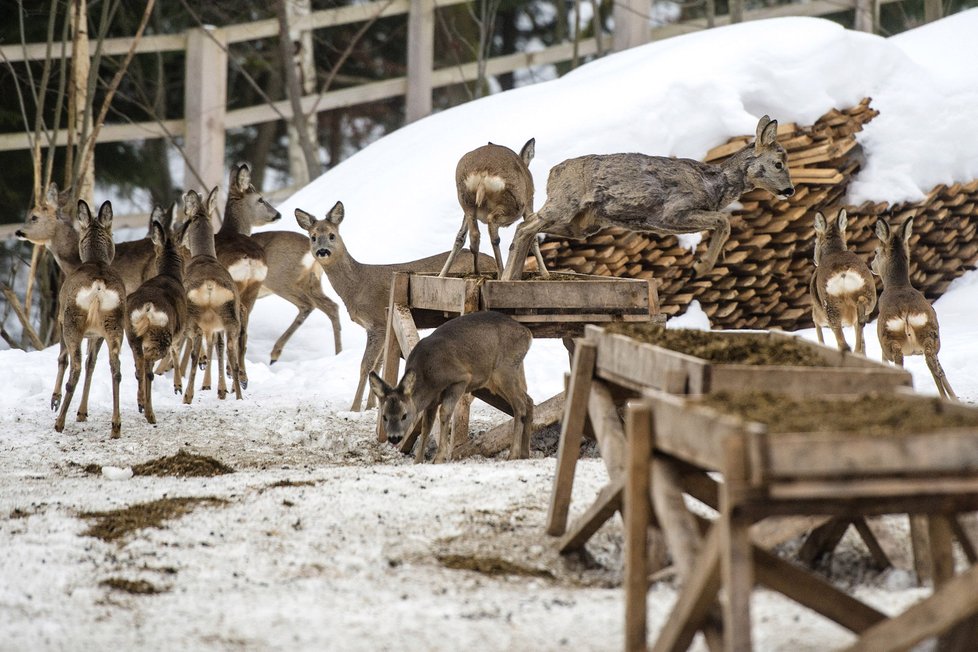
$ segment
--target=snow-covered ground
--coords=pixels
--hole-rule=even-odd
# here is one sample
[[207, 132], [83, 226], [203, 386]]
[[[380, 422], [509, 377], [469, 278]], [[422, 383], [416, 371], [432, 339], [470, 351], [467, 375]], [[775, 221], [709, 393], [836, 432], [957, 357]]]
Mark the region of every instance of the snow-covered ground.
[[[135, 409], [131, 354], [123, 352], [123, 438], [107, 439], [111, 402], [106, 362], [98, 363], [88, 423], [69, 421], [63, 434], [54, 433], [49, 403], [58, 352], [0, 351], [0, 650], [74, 649], [611, 650], [622, 647], [623, 593], [620, 587], [620, 521], [607, 524], [589, 545], [594, 563], [559, 559], [542, 531], [555, 461], [539, 456], [523, 461], [472, 460], [440, 466], [417, 466], [372, 439], [374, 413], [348, 413], [365, 336], [344, 314], [344, 353], [332, 356], [329, 323], [315, 313], [291, 340], [278, 364], [266, 365], [271, 345], [295, 316], [291, 304], [272, 296], [259, 302], [251, 321], [248, 388], [243, 401], [218, 401], [212, 392], [200, 392], [194, 406], [183, 406], [161, 378], [154, 397], [159, 424], [149, 427]], [[869, 95], [881, 113], [860, 136], [868, 160], [850, 198], [896, 201], [918, 197], [936, 183], [978, 178], [978, 131], [972, 127], [978, 87], [978, 9], [888, 40], [843, 30], [830, 21], [781, 18], [680, 37], [604, 58], [554, 81], [486, 98], [409, 125], [367, 148], [281, 204], [284, 227], [298, 230], [290, 214], [298, 206], [321, 216], [340, 198], [347, 207], [342, 233], [350, 251], [363, 262], [395, 262], [448, 249], [460, 222], [452, 175], [459, 155], [489, 140], [516, 148], [535, 135], [538, 155], [532, 166], [542, 204], [547, 169], [564, 158], [586, 153], [630, 151], [697, 157], [734, 134], [751, 133], [760, 114], [803, 123]], [[978, 342], [972, 333], [978, 316], [978, 273], [968, 272], [935, 304], [942, 324], [942, 361], [955, 391], [968, 402], [978, 401]], [[847, 632], [763, 590], [755, 598], [758, 650], [824, 650], [852, 640]], [[226, 499], [115, 544], [81, 535], [90, 523], [79, 515], [166, 497], [211, 496]], [[208, 479], [146, 478], [115, 480], [83, 472], [85, 464], [124, 467], [181, 450], [213, 456], [238, 469], [234, 474]], [[538, 401], [560, 391], [568, 359], [560, 343], [537, 340], [527, 359], [528, 390]], [[902, 573], [860, 574], [856, 592], [886, 611], [896, 611], [921, 596]], [[580, 461], [572, 511], [583, 510], [606, 479], [600, 459]], [[666, 617], [676, 591], [667, 581], [651, 589], [649, 621], [653, 634]], [[499, 575], [450, 568], [452, 559], [505, 559], [517, 572]], [[109, 578], [144, 579], [163, 593], [132, 596], [101, 585]], [[919, 391], [936, 392], [922, 359], [907, 360]], [[473, 424], [483, 428], [500, 418], [488, 408], [477, 407]], [[702, 325], [703, 315], [692, 309], [679, 323]], [[870, 357], [880, 356], [872, 324], [868, 339]]]

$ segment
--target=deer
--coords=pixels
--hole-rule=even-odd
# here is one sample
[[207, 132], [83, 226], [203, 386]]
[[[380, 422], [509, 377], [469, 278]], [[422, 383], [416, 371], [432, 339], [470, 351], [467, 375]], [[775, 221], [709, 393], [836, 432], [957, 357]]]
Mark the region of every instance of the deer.
[[[215, 208], [218, 188], [214, 187], [205, 201], [192, 189], [183, 195], [185, 222], [180, 227], [189, 246], [191, 257], [184, 274], [184, 286], [187, 296], [188, 317], [186, 332], [191, 344], [191, 365], [183, 400], [185, 404], [192, 404], [196, 371], [199, 365], [202, 339], [206, 339], [208, 352], [216, 334], [223, 332], [226, 338], [228, 358], [231, 368], [232, 388], [238, 401], [242, 398], [239, 370], [239, 351], [241, 327], [240, 304], [237, 287], [229, 272], [217, 259], [213, 228], [209, 216]], [[224, 348], [218, 345], [218, 399], [226, 399], [227, 391], [224, 372]]]
[[[53, 181], [40, 199], [29, 212], [23, 227], [14, 233], [17, 238], [34, 244], [47, 246], [63, 275], [67, 277], [82, 265], [79, 249], [80, 239], [72, 214], [67, 205], [70, 195], [68, 191], [60, 191]], [[146, 238], [115, 245], [115, 252], [111, 262], [112, 269], [119, 275], [126, 287], [126, 293], [135, 290], [143, 280], [151, 276], [154, 263], [152, 243]], [[87, 420], [88, 400], [92, 377], [102, 342], [101, 338], [92, 338], [88, 340], [89, 348], [86, 359], [84, 388], [77, 415], [78, 422]], [[60, 402], [61, 380], [60, 378], [52, 396], [52, 409], [56, 400]]]
[[[361, 362], [359, 380], [351, 411], [361, 410], [368, 372], [379, 367], [385, 336], [389, 298], [393, 276], [396, 272], [435, 273], [442, 269], [449, 255], [447, 252], [412, 261], [397, 264], [375, 265], [359, 263], [348, 251], [339, 229], [345, 215], [343, 203], [338, 200], [323, 219], [318, 219], [309, 213], [297, 208], [295, 214], [298, 225], [308, 233], [307, 249], [325, 272], [330, 283], [345, 305], [351, 319], [367, 331], [367, 342]], [[475, 265], [464, 257], [451, 265], [451, 270], [457, 272], [471, 272]], [[489, 257], [480, 253], [480, 260], [485, 269], [492, 269], [496, 263]], [[367, 400], [368, 409], [373, 403], [372, 393]]]
[[[468, 234], [473, 260], [473, 272], [478, 274], [480, 236], [478, 221], [487, 224], [497, 269], [501, 271], [504, 267], [500, 249], [499, 228], [511, 225], [518, 219], [532, 214], [534, 189], [533, 179], [528, 167], [535, 154], [535, 138], [530, 138], [518, 154], [506, 147], [489, 143], [465, 154], [458, 162], [455, 175], [458, 199], [463, 212], [463, 220], [452, 249], [439, 274], [442, 278], [448, 274]], [[536, 238], [532, 242], [535, 257], [542, 274], [549, 277]]]
[[940, 333], [936, 312], [921, 292], [912, 286], [909, 276], [909, 241], [912, 235], [913, 221], [911, 216], [895, 231], [882, 217], [876, 222], [875, 232], [879, 240], [871, 265], [872, 272], [882, 279], [883, 288], [878, 301], [879, 314], [877, 324], [877, 331], [882, 351], [882, 359], [903, 367], [904, 355], [923, 355], [942, 398], [957, 398], [937, 357], [940, 347]]
[[371, 390], [380, 401], [379, 410], [389, 441], [395, 444], [414, 430], [418, 417], [422, 416], [422, 428], [415, 455], [416, 464], [424, 461], [428, 437], [440, 406], [440, 429], [435, 464], [450, 460], [454, 449], [466, 433], [452, 432], [451, 423], [455, 407], [464, 394], [484, 388], [506, 400], [513, 409], [514, 419], [513, 439], [508, 459], [528, 459], [533, 402], [527, 393], [523, 362], [532, 340], [531, 330], [506, 315], [491, 311], [481, 311], [456, 317], [441, 325], [418, 343], [408, 356], [404, 374], [396, 387], [392, 387], [372, 370], [369, 376]]
[[765, 115], [758, 121], [755, 141], [718, 164], [710, 164], [690, 159], [653, 156], [637, 153], [589, 155], [566, 160], [551, 168], [547, 183], [547, 201], [517, 227], [502, 280], [520, 280], [530, 244], [539, 232], [574, 239], [585, 238], [606, 227], [618, 227], [634, 231], [662, 234], [681, 234], [712, 230], [706, 253], [693, 264], [694, 276], [702, 277], [711, 271], [730, 232], [730, 214], [721, 210], [749, 190], [761, 188], [781, 197], [791, 196], [794, 192], [787, 165], [787, 152], [777, 141], [777, 122]]
[[[173, 360], [177, 360], [188, 317], [186, 293], [183, 282], [184, 262], [179, 243], [183, 236], [174, 238], [164, 226], [165, 219], [162, 208], [156, 207], [153, 212], [151, 239], [156, 252], [157, 275], [146, 281], [127, 297], [127, 318], [125, 324], [126, 338], [133, 353], [137, 385], [137, 407], [151, 425], [157, 423], [152, 403], [153, 362], [162, 359], [169, 354]], [[173, 372], [174, 393], [182, 394], [182, 378], [177, 369]]]
[[[61, 336], [55, 392], [52, 398], [52, 409], [60, 409], [55, 422], [55, 431], [63, 432], [66, 418], [81, 371], [81, 341], [89, 337], [88, 358], [93, 369], [94, 358], [103, 339], [108, 345], [110, 369], [112, 380], [113, 408], [111, 423], [111, 438], [118, 438], [121, 434], [121, 423], [119, 390], [121, 379], [120, 353], [124, 329], [126, 293], [122, 278], [110, 265], [115, 254], [115, 248], [112, 238], [112, 207], [110, 202], [104, 201], [94, 219], [87, 203], [82, 200], [78, 203], [77, 215], [80, 231], [78, 248], [80, 263], [67, 277], [59, 292], [59, 321]], [[82, 398], [86, 410], [79, 409], [77, 421], [87, 420], [88, 381]], [[70, 370], [62, 402], [60, 393], [65, 372], [70, 361]]]
[[853, 326], [855, 330], [855, 352], [865, 355], [864, 329], [868, 316], [876, 306], [877, 300], [875, 281], [868, 265], [855, 253], [847, 249], [847, 213], [845, 209], [840, 209], [834, 222], [829, 223], [821, 212], [816, 213], [814, 221], [815, 238], [814, 253], [815, 270], [810, 286], [813, 307], [812, 312], [819, 343], [824, 344], [822, 326], [831, 327], [840, 351], [851, 351], [841, 327]]

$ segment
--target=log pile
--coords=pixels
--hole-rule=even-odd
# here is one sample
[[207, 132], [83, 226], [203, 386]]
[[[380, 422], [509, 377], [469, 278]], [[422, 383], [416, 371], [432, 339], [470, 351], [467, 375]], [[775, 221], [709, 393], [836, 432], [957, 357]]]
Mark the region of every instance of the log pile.
[[[703, 279], [692, 279], [693, 252], [682, 246], [675, 236], [659, 236], [616, 229], [606, 229], [583, 241], [548, 236], [540, 245], [548, 267], [553, 270], [622, 277], [657, 279], [662, 312], [670, 316], [684, 313], [691, 301], [698, 300], [715, 328], [781, 328], [790, 330], [812, 327], [808, 284], [813, 270], [814, 213], [821, 209], [831, 220], [844, 199], [848, 184], [861, 167], [861, 149], [854, 135], [878, 114], [866, 99], [853, 108], [830, 111], [811, 126], [779, 125], [779, 141], [787, 148], [795, 195], [783, 201], [759, 190], [744, 194], [731, 220], [731, 235], [713, 272]], [[912, 282], [932, 301], [942, 294], [953, 279], [975, 266], [978, 255], [978, 179], [969, 183], [936, 187], [921, 202], [896, 205], [869, 202], [859, 206], [849, 206], [849, 246], [869, 261], [877, 244], [873, 226], [880, 216], [898, 223], [915, 215], [911, 272]], [[745, 146], [752, 138], [742, 135], [708, 152], [706, 161], [719, 161]], [[707, 235], [698, 246], [698, 253], [705, 251]], [[529, 259], [527, 269], [535, 269], [535, 262]]]

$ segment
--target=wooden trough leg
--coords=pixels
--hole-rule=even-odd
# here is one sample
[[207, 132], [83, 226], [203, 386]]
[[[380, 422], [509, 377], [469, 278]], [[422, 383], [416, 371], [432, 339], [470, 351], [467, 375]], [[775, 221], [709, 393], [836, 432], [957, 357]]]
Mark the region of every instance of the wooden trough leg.
[[752, 544], [750, 534], [750, 522], [740, 512], [738, 508], [745, 496], [747, 477], [746, 447], [743, 438], [731, 436], [724, 443], [724, 486], [720, 496], [721, 513], [718, 526], [720, 531], [720, 557], [722, 581], [726, 595], [722, 605], [724, 620], [724, 647], [727, 652], [744, 652], [752, 649], [751, 634], [750, 602], [754, 581]]
[[628, 463], [624, 495], [625, 539], [624, 545], [625, 619], [625, 649], [630, 652], [646, 651], [647, 600], [648, 584], [647, 533], [650, 522], [649, 487], [649, 476], [651, 456], [652, 423], [651, 410], [649, 405], [629, 404], [626, 413], [627, 453]]
[[564, 408], [557, 458], [557, 465], [547, 518], [546, 533], [552, 536], [560, 536], [565, 532], [572, 487], [576, 465], [580, 452], [583, 430], [593, 373], [597, 347], [594, 343], [581, 341], [576, 348]]

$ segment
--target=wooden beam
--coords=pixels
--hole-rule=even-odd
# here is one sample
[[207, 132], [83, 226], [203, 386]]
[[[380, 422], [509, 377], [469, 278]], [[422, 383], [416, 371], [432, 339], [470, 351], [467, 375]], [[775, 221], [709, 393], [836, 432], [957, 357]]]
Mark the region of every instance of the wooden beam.
[[581, 550], [594, 533], [617, 512], [622, 509], [623, 493], [626, 479], [622, 476], [611, 482], [600, 490], [596, 499], [572, 525], [558, 543], [558, 549], [562, 554]]
[[624, 557], [625, 611], [625, 650], [631, 652], [646, 651], [648, 573], [648, 542], [647, 533], [651, 518], [650, 491], [650, 467], [653, 435], [652, 428], [652, 413], [649, 404], [636, 402], [628, 405], [625, 416], [627, 437], [627, 469], [623, 495], [625, 527]]
[[405, 122], [410, 123], [429, 115], [432, 109], [432, 77], [434, 41], [434, 0], [410, 0], [410, 10], [408, 16], [407, 87], [405, 107]]

